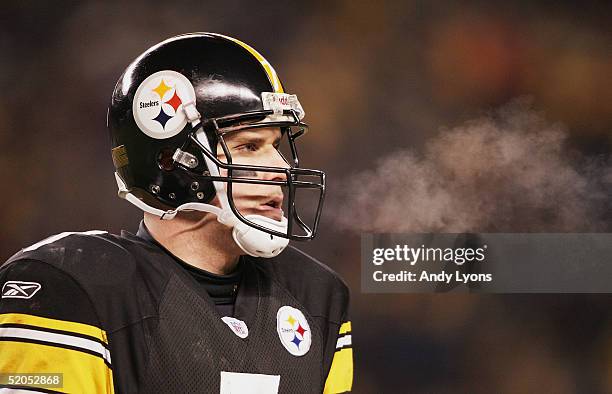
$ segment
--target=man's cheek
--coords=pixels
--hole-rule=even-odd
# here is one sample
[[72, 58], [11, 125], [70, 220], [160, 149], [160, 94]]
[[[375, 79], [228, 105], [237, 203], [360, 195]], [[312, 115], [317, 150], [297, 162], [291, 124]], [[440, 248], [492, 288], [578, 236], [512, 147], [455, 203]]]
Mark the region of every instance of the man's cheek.
[[[254, 186], [245, 183], [233, 182], [231, 184], [231, 197], [233, 198], [234, 202], [237, 206], [243, 205], [244, 202], [251, 193], [251, 188]], [[225, 183], [225, 189], [229, 196], [229, 186], [228, 188], [229, 183]]]
[[234, 170], [232, 173], [233, 178], [234, 177], [251, 178], [257, 178], [258, 176], [257, 172], [248, 170]]
[[[233, 198], [234, 204], [239, 211], [242, 211], [248, 208], [248, 206], [245, 206], [245, 199], [241, 197], [241, 194], [235, 190], [233, 190]], [[218, 195], [217, 197], [216, 195], [213, 200], [211, 200], [210, 204], [219, 208], [221, 208], [221, 206]], [[237, 185], [234, 185], [233, 189], [235, 189]], [[245, 213], [247, 212], [243, 212], [243, 214]]]

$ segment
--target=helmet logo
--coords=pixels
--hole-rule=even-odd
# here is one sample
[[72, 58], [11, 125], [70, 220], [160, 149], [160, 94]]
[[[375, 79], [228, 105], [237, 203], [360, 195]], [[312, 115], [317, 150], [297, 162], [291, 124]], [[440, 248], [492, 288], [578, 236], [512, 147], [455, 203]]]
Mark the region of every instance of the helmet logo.
[[187, 118], [183, 108], [184, 103], [195, 101], [195, 94], [193, 86], [187, 78], [178, 72], [167, 70], [154, 73], [146, 78], [137, 89], [133, 103], [133, 115], [136, 123], [142, 132], [155, 139], [164, 139], [172, 137], [181, 132], [187, 123]]

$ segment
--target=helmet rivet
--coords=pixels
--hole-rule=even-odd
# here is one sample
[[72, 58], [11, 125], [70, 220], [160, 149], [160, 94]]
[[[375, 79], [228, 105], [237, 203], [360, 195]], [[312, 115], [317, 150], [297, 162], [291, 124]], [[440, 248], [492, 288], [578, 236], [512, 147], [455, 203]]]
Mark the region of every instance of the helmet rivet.
[[158, 194], [160, 191], [160, 186], [158, 185], [152, 185], [151, 184], [150, 189], [153, 194]]
[[194, 158], [192, 158], [188, 160], [188, 166], [191, 168], [193, 168], [197, 166], [197, 164], [198, 164], [196, 159]]
[[204, 197], [204, 193], [202, 192], [198, 192], [196, 195], [198, 199], [202, 200]]
[[176, 198], [176, 197], [175, 193], [169, 193], [169, 198], [173, 200], [177, 199]]
[[195, 191], [196, 190], [199, 188], [199, 183], [197, 182], [192, 182], [191, 185], [191, 189]]

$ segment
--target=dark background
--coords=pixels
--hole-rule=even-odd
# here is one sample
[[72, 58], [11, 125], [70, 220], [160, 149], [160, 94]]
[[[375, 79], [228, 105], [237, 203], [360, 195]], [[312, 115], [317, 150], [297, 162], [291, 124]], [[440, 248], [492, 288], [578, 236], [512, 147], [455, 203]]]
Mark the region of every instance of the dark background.
[[[51, 234], [64, 231], [136, 229], [141, 214], [134, 206], [117, 199], [105, 119], [111, 92], [123, 69], [144, 49], [169, 36], [192, 31], [210, 31], [234, 36], [254, 46], [273, 64], [289, 91], [299, 96], [312, 130], [302, 141], [301, 154], [303, 166], [323, 169], [328, 173], [330, 210], [338, 210], [339, 187], [344, 179], [372, 167], [378, 159], [406, 147], [418, 152], [443, 129], [455, 127], [520, 97], [530, 97], [532, 108], [554, 123], [562, 124], [568, 135], [567, 144], [588, 157], [606, 159], [612, 150], [612, 113], [610, 3], [553, 1], [381, 2], [341, 1], [324, 2], [236, 1], [217, 2], [193, 1], [94, 2], [55, 1], [5, 2], [0, 9], [0, 173], [2, 184], [0, 219], [0, 260]], [[341, 273], [351, 287], [356, 369], [355, 393], [534, 393], [612, 393], [612, 298], [607, 295], [363, 295], [359, 286], [359, 231], [335, 225], [338, 212], [326, 211], [318, 238], [303, 248]], [[514, 231], [524, 231], [519, 225], [509, 227]]]

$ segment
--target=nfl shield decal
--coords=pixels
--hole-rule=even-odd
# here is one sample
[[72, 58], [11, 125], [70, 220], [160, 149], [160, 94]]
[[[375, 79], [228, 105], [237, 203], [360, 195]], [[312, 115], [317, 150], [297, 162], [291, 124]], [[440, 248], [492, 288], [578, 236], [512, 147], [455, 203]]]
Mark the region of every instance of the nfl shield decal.
[[295, 308], [288, 306], [282, 306], [277, 313], [277, 331], [281, 342], [288, 352], [295, 356], [303, 356], [309, 351], [312, 340], [312, 334], [308, 323], [305, 317], [301, 311]]
[[239, 337], [243, 339], [247, 337], [249, 332], [248, 333], [248, 328], [245, 322], [241, 320], [232, 317], [226, 316], [222, 317], [222, 321], [226, 323], [231, 330]]

